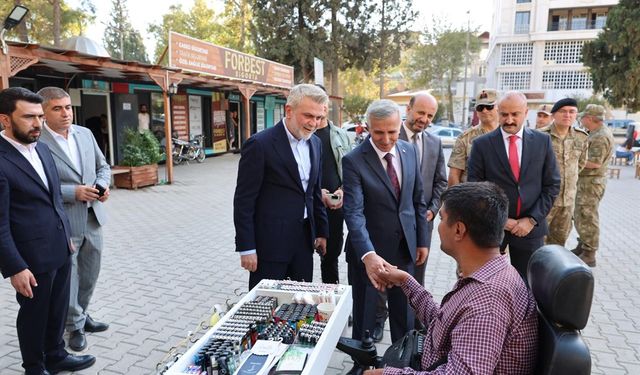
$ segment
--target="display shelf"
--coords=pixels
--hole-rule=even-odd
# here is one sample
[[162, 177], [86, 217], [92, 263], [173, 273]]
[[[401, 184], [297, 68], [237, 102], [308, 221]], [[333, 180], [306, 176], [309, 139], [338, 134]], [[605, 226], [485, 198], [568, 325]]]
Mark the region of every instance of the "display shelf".
[[[308, 358], [304, 369], [302, 375], [323, 374], [328, 365], [337, 343], [346, 325], [352, 309], [351, 287], [347, 285], [336, 285], [333, 295], [336, 303], [334, 311], [317, 343]], [[250, 291], [223, 316], [215, 326], [211, 328], [182, 355], [164, 374], [169, 375], [188, 375], [185, 371], [194, 363], [194, 359], [197, 353], [209, 340], [219, 327], [223, 325], [245, 303], [251, 301], [258, 296], [270, 296], [278, 298], [278, 306], [292, 302], [295, 294], [304, 290], [284, 290], [274, 288], [280, 281], [272, 280], [263, 280]], [[294, 283], [309, 288], [322, 284], [308, 283]], [[316, 300], [322, 297], [321, 293], [309, 292]]]

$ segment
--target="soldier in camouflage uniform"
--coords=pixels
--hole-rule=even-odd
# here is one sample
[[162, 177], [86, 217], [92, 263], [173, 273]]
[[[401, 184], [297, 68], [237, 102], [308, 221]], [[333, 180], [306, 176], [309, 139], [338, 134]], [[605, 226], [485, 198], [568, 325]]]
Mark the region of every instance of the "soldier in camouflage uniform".
[[468, 129], [461, 135], [457, 138], [448, 162], [448, 167], [450, 168], [448, 180], [448, 185], [452, 186], [466, 181], [466, 175], [467, 161], [470, 154], [473, 140], [480, 136], [495, 130], [498, 126], [498, 116], [496, 103], [498, 99], [496, 90], [487, 89], [481, 91], [476, 98], [476, 105], [475, 109], [480, 120], [480, 124]]
[[578, 241], [578, 246], [572, 251], [582, 259], [588, 266], [595, 267], [596, 263], [595, 255], [599, 245], [599, 220], [598, 207], [605, 190], [607, 179], [605, 178], [608, 162], [614, 150], [614, 139], [611, 131], [607, 126], [603, 126], [605, 111], [604, 106], [589, 104], [581, 116], [582, 125], [589, 131], [588, 146], [588, 157], [585, 167], [579, 175], [574, 216], [574, 224], [579, 236]]
[[547, 217], [549, 232], [545, 240], [545, 244], [556, 244], [564, 246], [571, 230], [577, 187], [578, 176], [584, 167], [587, 159], [588, 135], [586, 131], [572, 126], [577, 117], [577, 102], [571, 98], [565, 98], [555, 103], [551, 111], [554, 120], [551, 125], [537, 130], [547, 133], [551, 136], [552, 144], [561, 178], [560, 192], [552, 208]]

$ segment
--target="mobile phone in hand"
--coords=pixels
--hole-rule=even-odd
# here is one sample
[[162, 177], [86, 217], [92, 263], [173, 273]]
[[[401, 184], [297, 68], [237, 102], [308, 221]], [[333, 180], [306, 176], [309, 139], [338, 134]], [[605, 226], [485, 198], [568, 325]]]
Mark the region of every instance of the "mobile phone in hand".
[[99, 197], [103, 197], [105, 193], [106, 190], [107, 189], [99, 184], [96, 184], [95, 187], [98, 191], [98, 195]]

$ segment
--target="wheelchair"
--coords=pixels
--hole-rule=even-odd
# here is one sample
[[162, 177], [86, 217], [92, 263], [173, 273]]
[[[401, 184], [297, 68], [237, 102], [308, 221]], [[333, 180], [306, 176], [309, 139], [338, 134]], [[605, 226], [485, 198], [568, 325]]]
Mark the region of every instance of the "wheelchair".
[[[537, 303], [539, 322], [538, 356], [534, 374], [539, 375], [564, 375], [568, 374], [587, 375], [591, 373], [591, 359], [589, 350], [579, 331], [587, 325], [594, 291], [594, 279], [591, 269], [570, 251], [559, 245], [546, 245], [537, 250], [532, 256], [528, 264], [528, 284]], [[368, 331], [362, 341], [341, 337], [336, 348], [351, 356], [362, 372], [370, 368], [382, 368], [388, 363], [411, 363], [414, 370], [419, 370], [419, 357], [422, 352], [422, 339], [417, 331], [412, 331], [402, 339], [392, 345], [386, 352], [384, 357], [379, 356]], [[410, 359], [406, 356], [417, 356]]]

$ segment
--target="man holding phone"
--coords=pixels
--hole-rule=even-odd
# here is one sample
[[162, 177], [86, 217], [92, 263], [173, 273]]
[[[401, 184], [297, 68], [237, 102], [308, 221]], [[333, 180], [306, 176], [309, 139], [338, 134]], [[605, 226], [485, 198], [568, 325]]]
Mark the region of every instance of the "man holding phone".
[[76, 250], [72, 256], [71, 282], [69, 308], [65, 329], [70, 332], [69, 346], [72, 350], [81, 351], [87, 347], [85, 332], [99, 332], [108, 329], [108, 324], [95, 321], [87, 314], [87, 309], [97, 281], [100, 269], [103, 239], [101, 226], [106, 223], [106, 212], [103, 204], [108, 199], [111, 174], [110, 168], [93, 135], [89, 129], [73, 124], [73, 113], [70, 96], [62, 89], [55, 87], [45, 87], [37, 93], [44, 98], [43, 107], [46, 122], [40, 140], [49, 146], [60, 178], [63, 203], [71, 225], [71, 238]]

